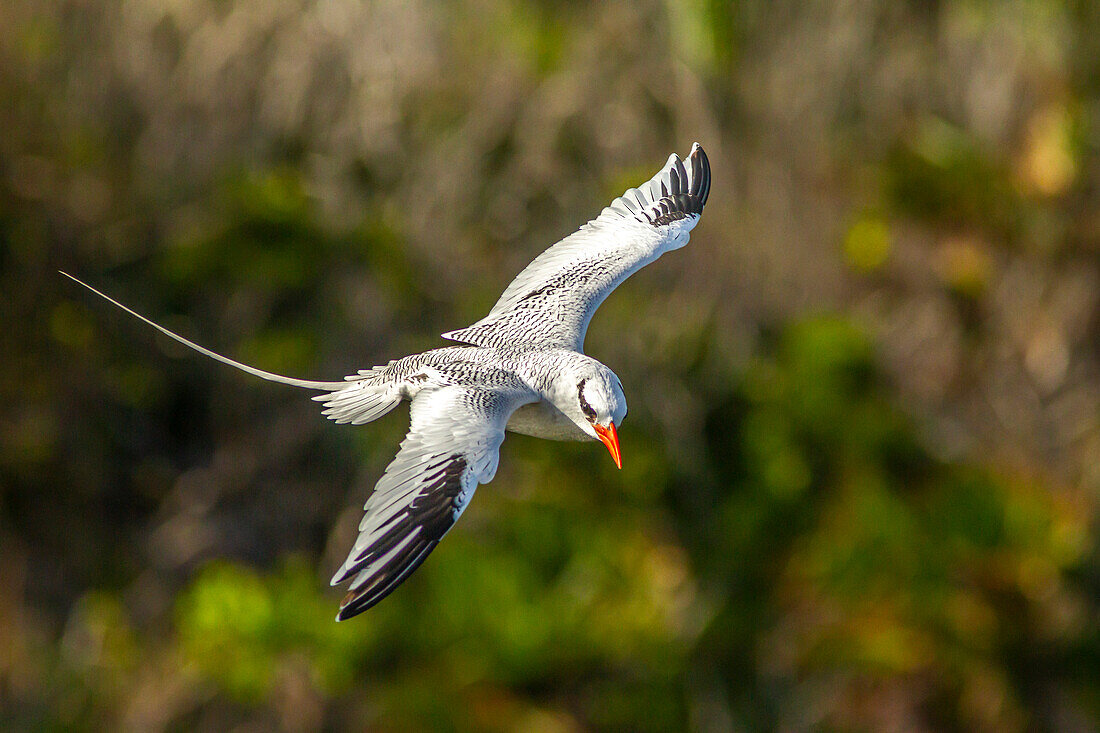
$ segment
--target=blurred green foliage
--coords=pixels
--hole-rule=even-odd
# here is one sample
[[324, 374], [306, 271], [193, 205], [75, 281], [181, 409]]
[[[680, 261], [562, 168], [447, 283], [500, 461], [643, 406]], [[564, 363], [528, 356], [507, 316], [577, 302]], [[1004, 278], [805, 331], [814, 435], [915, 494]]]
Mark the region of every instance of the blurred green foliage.
[[[0, 13], [0, 204], [0, 399], [0, 728], [20, 730], [340, 730], [569, 731], [592, 730], [1094, 730], [1100, 722], [1100, 559], [1096, 547], [1100, 396], [1099, 307], [1100, 12], [1087, 3], [561, 3], [285, 3], [188, 1], [167, 5], [103, 1], [12, 4]], [[326, 379], [440, 343], [434, 335], [477, 319], [531, 257], [697, 138], [713, 161], [715, 192], [690, 245], [634, 276], [600, 308], [586, 348], [622, 376], [632, 412], [621, 429], [625, 468], [617, 472], [599, 446], [508, 437], [498, 473], [425, 565], [383, 604], [345, 624], [332, 621], [340, 594], [326, 583], [353, 541], [363, 502], [406, 429], [405, 413], [353, 429], [324, 422], [306, 396], [204, 362], [82, 294], [55, 273], [62, 267], [213, 349], [279, 373]]]

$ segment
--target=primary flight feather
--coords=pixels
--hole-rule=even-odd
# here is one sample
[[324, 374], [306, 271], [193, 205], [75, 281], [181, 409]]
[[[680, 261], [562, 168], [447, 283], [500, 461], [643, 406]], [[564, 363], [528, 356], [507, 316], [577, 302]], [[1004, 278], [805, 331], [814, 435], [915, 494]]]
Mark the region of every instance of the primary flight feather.
[[459, 344], [401, 358], [335, 382], [300, 380], [264, 371], [222, 356], [166, 329], [67, 273], [63, 274], [170, 337], [207, 356], [263, 379], [325, 392], [313, 398], [323, 403], [325, 415], [339, 423], [363, 424], [386, 414], [404, 400], [411, 401], [410, 430], [366, 503], [357, 539], [331, 584], [351, 581], [336, 618], [341, 621], [366, 610], [389, 594], [420, 565], [462, 514], [478, 485], [492, 480], [506, 430], [556, 440], [599, 440], [605, 444], [617, 466], [622, 466], [616, 427], [627, 413], [620, 379], [605, 365], [583, 354], [584, 334], [597, 307], [619, 283], [666, 252], [686, 245], [710, 192], [710, 166], [702, 147], [696, 142], [684, 162], [674, 154], [652, 179], [617, 198], [594, 219], [541, 254], [515, 278], [486, 316], [471, 326], [443, 334]]

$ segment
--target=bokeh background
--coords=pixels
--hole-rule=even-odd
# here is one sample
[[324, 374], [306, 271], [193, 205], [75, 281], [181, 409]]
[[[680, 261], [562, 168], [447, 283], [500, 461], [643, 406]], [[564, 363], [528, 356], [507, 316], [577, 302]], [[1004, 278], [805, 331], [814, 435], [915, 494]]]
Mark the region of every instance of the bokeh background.
[[[0, 4], [0, 701], [5, 730], [904, 731], [1091, 731], [1100, 724], [1100, 315], [1100, 5], [1087, 0], [558, 2], [381, 0], [32, 0]], [[714, 192], [690, 244], [628, 280], [596, 315], [586, 348], [621, 375], [632, 409], [621, 430], [625, 467], [618, 473], [601, 446], [508, 438], [498, 473], [425, 566], [380, 606], [345, 624], [332, 622], [340, 594], [326, 583], [352, 543], [362, 504], [407, 427], [405, 412], [358, 429], [328, 423], [304, 392], [256, 380], [187, 352], [57, 275], [67, 269], [189, 337], [267, 370], [325, 380], [442, 343], [436, 334], [477, 320], [522, 265], [698, 139], [712, 160]]]

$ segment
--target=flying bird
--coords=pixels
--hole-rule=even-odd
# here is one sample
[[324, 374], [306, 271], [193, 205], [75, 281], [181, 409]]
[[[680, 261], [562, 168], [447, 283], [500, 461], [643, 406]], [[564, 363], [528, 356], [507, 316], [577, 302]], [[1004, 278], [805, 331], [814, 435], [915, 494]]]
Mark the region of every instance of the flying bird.
[[410, 401], [411, 426], [396, 455], [367, 500], [359, 534], [347, 558], [331, 580], [333, 586], [351, 580], [336, 620], [348, 619], [377, 604], [420, 566], [462, 514], [478, 485], [493, 479], [506, 430], [552, 440], [597, 440], [605, 444], [618, 468], [622, 465], [617, 428], [628, 411], [622, 385], [612, 369], [582, 352], [586, 329], [598, 305], [623, 280], [664, 253], [685, 246], [707, 200], [711, 181], [709, 161], [697, 142], [684, 162], [674, 153], [654, 177], [611, 202], [597, 217], [542, 253], [513, 280], [486, 316], [469, 327], [442, 334], [456, 344], [401, 358], [334, 382], [300, 380], [271, 373], [229, 359], [170, 331], [67, 273], [61, 273], [179, 342], [207, 356], [263, 379], [323, 392], [312, 398], [324, 404], [324, 414], [338, 423], [363, 424], [383, 416], [404, 400]]

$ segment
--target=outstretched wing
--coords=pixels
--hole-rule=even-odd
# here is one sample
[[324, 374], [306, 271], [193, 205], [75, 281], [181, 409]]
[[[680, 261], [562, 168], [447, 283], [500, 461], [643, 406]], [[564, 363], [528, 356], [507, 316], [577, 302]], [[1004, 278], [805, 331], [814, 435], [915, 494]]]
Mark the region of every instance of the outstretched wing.
[[506, 343], [528, 343], [546, 348], [582, 350], [586, 329], [597, 307], [618, 284], [665, 252], [684, 246], [704, 207], [710, 191], [710, 166], [701, 145], [694, 143], [686, 165], [674, 154], [651, 180], [616, 199], [594, 219], [541, 254], [514, 279], [486, 317], [469, 327], [443, 334], [445, 338], [480, 346], [494, 346]]
[[453, 385], [423, 390], [411, 402], [411, 428], [401, 447], [366, 503], [360, 533], [346, 561], [332, 579], [333, 586], [355, 576], [342, 603], [336, 620], [345, 620], [372, 607], [390, 593], [421, 564], [464, 511], [478, 484], [490, 481], [495, 474], [506, 423], [516, 407], [538, 399], [528, 388], [502, 380], [492, 388], [476, 388]]

